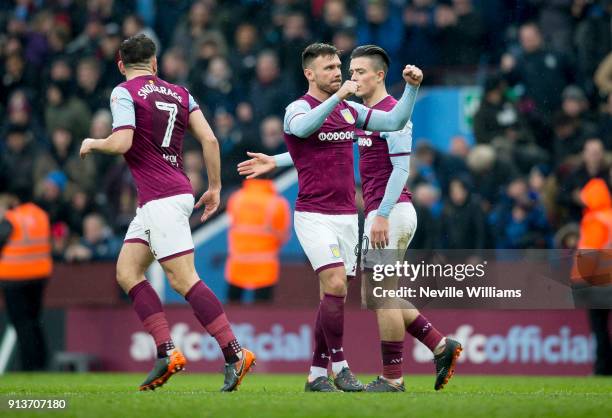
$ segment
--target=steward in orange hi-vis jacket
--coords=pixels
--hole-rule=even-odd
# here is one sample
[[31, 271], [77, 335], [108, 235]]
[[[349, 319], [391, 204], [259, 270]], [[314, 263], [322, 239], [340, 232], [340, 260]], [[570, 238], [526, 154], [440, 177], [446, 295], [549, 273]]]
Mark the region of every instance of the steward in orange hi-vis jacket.
[[[572, 279], [577, 286], [593, 286], [586, 289], [594, 296], [590, 297], [591, 301], [596, 301], [611, 296], [612, 276], [612, 200], [607, 184], [601, 178], [594, 178], [589, 181], [580, 192], [580, 197], [585, 206], [580, 228], [580, 239], [578, 245], [576, 261], [572, 274]], [[589, 309], [589, 316], [591, 327], [596, 339], [596, 358], [594, 366], [594, 373], [602, 375], [612, 375], [612, 346], [608, 324], [610, 309]], [[599, 302], [593, 302], [592, 306], [597, 306]]]
[[286, 199], [278, 195], [272, 180], [250, 179], [243, 182], [243, 187], [232, 195], [229, 200], [227, 212], [230, 218], [229, 239], [229, 253], [226, 266], [226, 277], [229, 284], [228, 298], [232, 301], [240, 301], [243, 289], [255, 289], [255, 301], [271, 300], [273, 289], [278, 280], [280, 267], [278, 255], [281, 248], [288, 238], [290, 223], [290, 206]]
[[41, 324], [42, 308], [44, 289], [52, 271], [49, 218], [45, 211], [30, 201], [30, 190], [20, 189], [13, 190], [13, 193], [3, 197], [0, 202], [0, 286], [3, 290], [8, 318], [16, 331], [22, 370], [44, 370], [46, 364], [47, 352], [44, 334]]

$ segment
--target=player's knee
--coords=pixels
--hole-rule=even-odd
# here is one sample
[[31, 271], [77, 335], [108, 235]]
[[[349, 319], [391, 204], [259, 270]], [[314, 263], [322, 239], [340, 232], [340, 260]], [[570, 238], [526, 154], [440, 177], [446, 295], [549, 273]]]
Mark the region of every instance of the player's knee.
[[116, 274], [116, 279], [118, 283], [123, 289], [127, 289], [131, 288], [136, 281], [140, 278], [136, 272], [131, 271], [131, 269], [125, 267], [118, 264]]
[[182, 295], [186, 294], [193, 284], [198, 278], [196, 276], [195, 278], [188, 274], [178, 274], [175, 272], [170, 271], [166, 271], [168, 282], [173, 290], [177, 292]]
[[333, 276], [327, 280], [325, 288], [325, 293], [331, 294], [337, 296], [342, 296], [346, 295], [347, 291], [347, 287], [346, 280], [338, 275], [339, 276]]

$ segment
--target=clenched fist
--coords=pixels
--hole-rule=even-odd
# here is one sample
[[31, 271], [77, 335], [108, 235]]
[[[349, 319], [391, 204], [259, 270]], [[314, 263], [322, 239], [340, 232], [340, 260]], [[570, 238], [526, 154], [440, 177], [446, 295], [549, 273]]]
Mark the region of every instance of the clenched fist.
[[406, 65], [403, 71], [402, 75], [405, 81], [409, 84], [417, 88], [421, 83], [423, 79], [423, 74], [422, 70], [415, 66], [411, 65]]
[[350, 80], [348, 80], [343, 83], [341, 87], [336, 93], [337, 96], [342, 100], [346, 99], [357, 92], [358, 88], [358, 86], [357, 82]]

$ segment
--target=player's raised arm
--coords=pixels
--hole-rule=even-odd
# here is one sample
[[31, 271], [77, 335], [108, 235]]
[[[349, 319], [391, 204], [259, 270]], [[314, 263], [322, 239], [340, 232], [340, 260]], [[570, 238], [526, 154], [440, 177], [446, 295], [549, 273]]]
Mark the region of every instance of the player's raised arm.
[[306, 138], [319, 129], [323, 124], [325, 120], [340, 102], [357, 91], [357, 84], [349, 80], [344, 82], [340, 89], [321, 104], [311, 109], [309, 104], [303, 100], [298, 100], [290, 104], [286, 110], [284, 122], [284, 129], [286, 133], [294, 135], [301, 138]]
[[201, 222], [205, 222], [218, 208], [220, 200], [221, 181], [220, 176], [220, 154], [218, 141], [206, 119], [199, 109], [194, 109], [189, 116], [189, 128], [191, 132], [202, 145], [204, 159], [207, 171], [208, 181], [208, 189], [197, 202], [195, 206], [197, 208], [205, 205], [205, 210], [201, 218]]
[[116, 87], [111, 94], [110, 104], [113, 120], [113, 132], [108, 138], [100, 139], [86, 138], [83, 142], [80, 149], [80, 157], [84, 159], [88, 153], [95, 152], [100, 152], [110, 154], [124, 154], [131, 148], [135, 126], [135, 115], [133, 99], [125, 88], [121, 87]]
[[247, 152], [247, 155], [252, 158], [239, 163], [237, 167], [238, 173], [244, 176], [248, 179], [256, 178], [272, 171], [277, 167], [293, 166], [293, 160], [288, 152], [271, 156], [261, 153]]
[[407, 65], [404, 69], [402, 75], [407, 83], [402, 96], [393, 109], [388, 112], [377, 110], [373, 110], [360, 104], [352, 102], [346, 102], [358, 111], [357, 127], [367, 130], [376, 131], [397, 131], [402, 129], [410, 119], [411, 117], [420, 84], [423, 78], [423, 74], [421, 70], [415, 66]]

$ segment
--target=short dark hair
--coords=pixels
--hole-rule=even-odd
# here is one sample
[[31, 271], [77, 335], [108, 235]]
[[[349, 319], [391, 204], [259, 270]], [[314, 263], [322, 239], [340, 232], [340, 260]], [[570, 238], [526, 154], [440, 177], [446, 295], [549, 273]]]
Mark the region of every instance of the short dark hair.
[[156, 47], [153, 41], [143, 34], [139, 34], [126, 39], [121, 43], [119, 51], [121, 59], [126, 66], [137, 64], [145, 63], [156, 54]]
[[306, 47], [302, 53], [302, 67], [305, 69], [315, 59], [320, 56], [324, 56], [339, 55], [338, 49], [334, 46], [329, 44], [323, 43], [313, 43]]
[[390, 59], [386, 51], [382, 48], [378, 46], [374, 45], [364, 45], [356, 48], [352, 51], [351, 55], [351, 59], [362, 57], [366, 57], [374, 59], [378, 68], [386, 74], [390, 65]]

